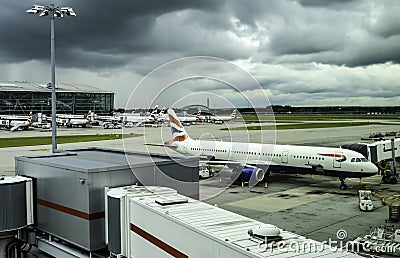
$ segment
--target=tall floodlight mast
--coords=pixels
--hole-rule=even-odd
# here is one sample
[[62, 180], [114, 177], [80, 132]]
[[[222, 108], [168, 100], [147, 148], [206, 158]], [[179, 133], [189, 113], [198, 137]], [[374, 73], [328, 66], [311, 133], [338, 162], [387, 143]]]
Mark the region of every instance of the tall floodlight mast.
[[76, 16], [76, 14], [71, 7], [55, 7], [53, 3], [48, 6], [34, 5], [32, 8], [27, 10], [26, 13], [35, 14], [39, 14], [40, 17], [45, 16], [50, 16], [51, 24], [51, 86], [52, 92], [51, 96], [52, 104], [52, 153], [54, 153], [57, 151], [56, 130], [56, 95], [55, 88], [56, 90], [55, 81], [55, 43], [54, 22], [54, 18], [63, 18], [64, 15], [71, 16]]

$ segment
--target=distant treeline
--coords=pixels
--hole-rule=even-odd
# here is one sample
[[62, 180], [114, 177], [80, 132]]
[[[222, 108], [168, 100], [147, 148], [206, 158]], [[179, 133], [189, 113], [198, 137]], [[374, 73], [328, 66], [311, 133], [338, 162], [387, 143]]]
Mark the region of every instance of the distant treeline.
[[295, 107], [287, 105], [284, 106], [280, 105], [274, 105], [264, 108], [238, 108], [238, 111], [242, 114], [263, 113], [272, 111], [276, 114], [400, 114], [400, 106], [311, 106]]
[[[273, 105], [263, 108], [237, 108], [240, 114], [247, 114], [249, 115], [257, 113], [260, 114], [270, 113], [279, 114], [363, 114], [367, 115], [384, 114], [400, 114], [400, 106], [296, 106], [296, 107], [288, 105]], [[232, 112], [233, 108], [224, 108], [222, 109], [216, 109], [202, 110], [202, 115], [229, 114]], [[153, 109], [139, 109], [131, 110], [117, 109], [113, 111], [124, 113], [122, 112], [138, 112], [136, 113], [151, 112]], [[189, 114], [197, 113], [198, 109], [196, 108], [190, 108], [188, 109], [176, 109], [175, 111], [179, 113], [185, 111]]]

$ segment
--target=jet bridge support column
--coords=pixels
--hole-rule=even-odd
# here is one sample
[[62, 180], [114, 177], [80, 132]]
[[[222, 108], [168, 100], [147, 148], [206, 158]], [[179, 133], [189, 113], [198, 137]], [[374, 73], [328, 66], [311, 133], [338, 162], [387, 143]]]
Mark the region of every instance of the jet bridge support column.
[[392, 162], [391, 163], [390, 170], [387, 170], [383, 172], [382, 178], [383, 182], [388, 183], [397, 183], [398, 179], [397, 178], [398, 175], [396, 169], [396, 157], [395, 153], [397, 149], [395, 146], [395, 143], [394, 139], [391, 139], [391, 149], [386, 149], [386, 151], [391, 151], [391, 158]]
[[391, 139], [391, 147], [392, 161], [391, 170], [394, 176], [397, 176], [396, 165], [396, 157], [395, 153], [396, 147], [395, 149], [394, 139]]

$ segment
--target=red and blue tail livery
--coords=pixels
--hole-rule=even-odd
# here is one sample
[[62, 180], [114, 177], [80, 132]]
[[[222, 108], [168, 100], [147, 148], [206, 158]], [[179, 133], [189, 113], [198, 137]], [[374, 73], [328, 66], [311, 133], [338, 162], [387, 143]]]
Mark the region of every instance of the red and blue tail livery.
[[334, 159], [338, 162], [343, 162], [347, 160], [346, 156], [342, 154], [337, 153], [333, 154], [323, 154], [319, 153], [318, 155], [326, 157], [331, 157], [336, 158]]

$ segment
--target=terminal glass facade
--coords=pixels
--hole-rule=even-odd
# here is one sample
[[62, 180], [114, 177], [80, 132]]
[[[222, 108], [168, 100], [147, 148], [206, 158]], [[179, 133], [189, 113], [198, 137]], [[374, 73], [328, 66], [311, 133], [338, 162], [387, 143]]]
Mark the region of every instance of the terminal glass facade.
[[[57, 102], [57, 113], [72, 114], [87, 114], [89, 110], [100, 115], [110, 115], [114, 108], [114, 93], [96, 93], [74, 92], [56, 92]], [[49, 92], [4, 91], [0, 91], [0, 114], [29, 114], [29, 112], [38, 113], [51, 114], [51, 93]]]

